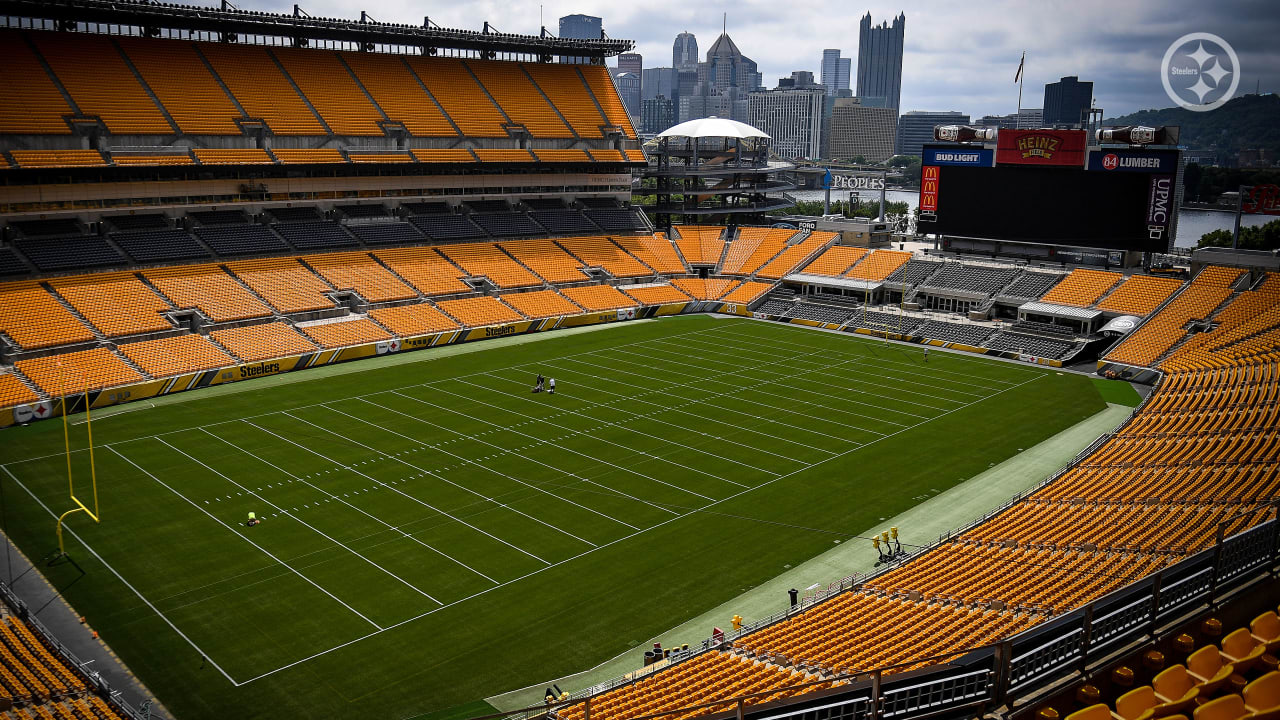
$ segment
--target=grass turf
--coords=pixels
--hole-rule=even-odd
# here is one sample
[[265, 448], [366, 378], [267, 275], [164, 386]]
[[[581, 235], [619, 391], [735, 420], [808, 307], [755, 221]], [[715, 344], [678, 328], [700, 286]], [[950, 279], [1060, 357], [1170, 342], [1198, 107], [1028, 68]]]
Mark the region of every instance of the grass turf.
[[1137, 407], [1141, 402], [1142, 398], [1130, 383], [1123, 381], [1100, 378], [1091, 378], [1098, 392], [1106, 402], [1131, 407]]
[[[426, 715], [593, 665], [830, 547], [834, 540], [912, 506], [923, 492], [944, 489], [1099, 411], [1105, 404], [1086, 377], [937, 352], [924, 364], [919, 350], [775, 324], [692, 316], [260, 389], [119, 415], [93, 424], [103, 523], [72, 515], [67, 548], [86, 575], [67, 564], [45, 568], [46, 575], [178, 717], [400, 718]], [[69, 508], [60, 424], [49, 422], [5, 431], [0, 456], [10, 535], [35, 559], [53, 548], [53, 515]], [[558, 378], [558, 395], [531, 395], [529, 386], [536, 371]], [[88, 477], [87, 453], [74, 455], [78, 484]], [[265, 520], [256, 528], [242, 525], [249, 510]]]

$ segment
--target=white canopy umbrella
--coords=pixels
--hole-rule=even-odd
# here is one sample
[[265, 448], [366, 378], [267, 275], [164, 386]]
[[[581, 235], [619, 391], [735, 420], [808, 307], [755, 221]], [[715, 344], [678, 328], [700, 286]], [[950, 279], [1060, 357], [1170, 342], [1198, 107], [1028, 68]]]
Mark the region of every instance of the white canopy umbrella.
[[690, 137], [694, 138], [715, 137], [737, 138], [741, 139], [752, 138], [769, 138], [770, 136], [755, 127], [729, 119], [713, 116], [687, 121], [674, 126], [660, 133], [656, 137]]

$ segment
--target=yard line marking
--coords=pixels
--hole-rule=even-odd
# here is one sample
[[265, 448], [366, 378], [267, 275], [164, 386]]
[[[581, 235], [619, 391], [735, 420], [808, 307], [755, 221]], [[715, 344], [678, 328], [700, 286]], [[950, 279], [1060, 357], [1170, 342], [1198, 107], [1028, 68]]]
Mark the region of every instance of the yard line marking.
[[180, 493], [113, 447], [107, 447], [110, 451], [186, 502], [217, 523], [238, 536], [254, 547], [316, 588], [373, 626], [382, 631], [382, 627], [286, 563], [264, 548], [248, 538]]
[[[465, 521], [439, 509], [414, 496], [387, 485], [383, 482], [351, 467], [351, 470], [381, 486], [392, 490], [398, 494], [421, 504], [466, 526], [545, 564], [549, 565], [549, 562]], [[280, 411], [282, 415], [311, 426], [337, 437], [367, 449], [442, 480], [445, 479], [437, 474], [388, 455], [377, 449], [341, 435], [333, 431], [292, 415], [287, 411]], [[318, 452], [308, 449], [312, 453], [330, 460], [332, 462], [337, 462]], [[255, 427], [260, 427], [250, 422]]]
[[[871, 373], [855, 366], [851, 370], [874, 377], [891, 379], [898, 382], [921, 386], [936, 390], [951, 392], [978, 398], [985, 397], [988, 393], [979, 393], [942, 386], [889, 374], [896, 371], [878, 367], [878, 373]], [[688, 339], [689, 343], [697, 345], [710, 345], [714, 350], [707, 350], [721, 356], [725, 356], [726, 344], [705, 343], [696, 339]], [[743, 348], [735, 345], [730, 347], [734, 353], [758, 355], [769, 357], [773, 357], [773, 355], [748, 348]], [[659, 339], [658, 343], [665, 345], [673, 344]], [[796, 358], [793, 362], [814, 362]], [[931, 397], [941, 397], [925, 393], [918, 393]], [[813, 372], [823, 372], [820, 368]], [[703, 355], [702, 359], [710, 359]]]
[[[535, 420], [572, 433], [569, 437], [582, 435], [598, 442], [602, 442], [617, 446], [637, 453], [646, 457], [650, 457], [661, 460], [685, 469], [714, 478], [742, 487], [748, 487], [743, 484], [720, 476], [690, 467], [684, 465], [660, 456], [647, 453], [625, 445], [594, 436], [593, 433], [597, 428], [592, 428], [582, 431], [575, 431], [568, 427], [554, 423], [549, 420], [541, 420], [535, 417], [513, 410], [467, 396], [462, 395], [440, 388], [435, 388], [436, 391], [445, 393], [465, 400], [497, 409], [501, 411], [532, 419], [524, 423], [519, 424], [526, 424]], [[567, 451], [587, 458], [593, 461], [602, 463], [631, 474], [664, 484], [668, 484], [632, 469], [622, 467], [615, 464], [594, 456], [562, 446], [554, 442], [538, 438], [536, 436], [509, 428], [503, 428], [536, 441], [530, 448], [540, 444], [549, 444]], [[393, 393], [414, 401], [444, 410], [468, 417], [464, 413], [437, 405], [410, 395], [406, 395], [398, 391], [392, 391]], [[631, 496], [603, 485], [601, 487], [631, 498]], [[712, 499], [702, 495], [676, 486], [672, 486], [692, 494], [697, 494], [705, 499]], [[467, 383], [479, 388], [487, 389], [495, 392], [499, 392], [488, 387], [472, 383]], [[637, 498], [632, 498], [648, 504], [654, 504]], [[654, 506], [663, 509], [667, 509], [661, 504]], [[603, 423], [603, 425], [615, 425], [612, 423]], [[562, 471], [577, 477], [577, 476], [562, 470]], [[586, 416], [582, 416], [588, 419], [593, 419]], [[479, 420], [481, 418], [472, 418]]]
[[[686, 374], [690, 377], [730, 385], [736, 388], [732, 391], [715, 394], [707, 397], [736, 397], [739, 401], [761, 406], [773, 410], [801, 416], [809, 420], [813, 419], [810, 415], [778, 405], [762, 402], [739, 396], [741, 392], [757, 392], [782, 398], [790, 402], [795, 402], [794, 398], [762, 390], [758, 385], [746, 385], [742, 383], [731, 383], [714, 380], [714, 378], [733, 373], [720, 372], [705, 377]], [[758, 420], [763, 420], [785, 425], [811, 433], [850, 443], [855, 442], [843, 437], [831, 435], [808, 427], [794, 425], [770, 418], [765, 418], [743, 411], [708, 402], [706, 398], [690, 399], [694, 403], [705, 404], [731, 412], [748, 416]], [[836, 412], [842, 412], [896, 425], [903, 428], [904, 424], [881, 418], [874, 418], [842, 409], [805, 401], [809, 404]], [[853, 429], [878, 435], [884, 435], [885, 433], [867, 428], [824, 418], [821, 422], [839, 425]], [[775, 383], [781, 379], [792, 378], [820, 370], [816, 368], [811, 370], [802, 370], [788, 375], [782, 374], [771, 380], [757, 380], [757, 382], [766, 384]], [[673, 387], [686, 387], [700, 391], [704, 389], [688, 383], [666, 380]], [[821, 366], [825, 368], [837, 367], [854, 361], [848, 360], [831, 365]], [[785, 360], [762, 364], [766, 365], [778, 365]], [[622, 372], [644, 376], [645, 374], [622, 370]], [[624, 360], [623, 362], [628, 362], [646, 367], [653, 367]], [[891, 408], [880, 408], [891, 411], [895, 411]]]
[[[785, 375], [772, 380], [749, 379], [754, 380], [756, 384], [734, 383], [728, 381], [712, 380], [719, 383], [733, 385], [744, 391], [750, 390], [778, 396], [790, 402], [797, 402], [795, 397], [770, 393], [760, 389], [759, 385], [773, 385], [793, 391], [803, 392], [818, 396], [824, 399], [830, 400], [832, 396], [810, 388], [790, 385], [781, 381], [791, 377]], [[883, 411], [895, 413], [918, 419], [928, 419], [928, 416], [892, 407], [888, 407], [850, 398], [841, 398], [846, 402], [861, 405]], [[624, 362], [653, 370], [657, 369], [652, 366], [619, 358], [617, 359], [604, 357], [598, 359], [609, 360], [614, 360], [618, 362]], [[632, 374], [644, 376], [646, 374], [594, 364], [597, 368], [614, 369], [620, 372], [628, 372]], [[862, 394], [891, 399], [895, 399], [890, 397], [861, 391], [856, 391]], [[592, 364], [578, 359], [571, 359], [570, 362]], [[686, 373], [678, 373], [693, 378], [699, 378], [702, 376], [696, 376]], [[852, 359], [844, 362], [855, 362]], [[668, 372], [663, 367], [662, 372]], [[898, 425], [906, 427], [899, 422]], [[822, 403], [812, 403], [820, 405]]]
[[[733, 331], [724, 325], [710, 329], [707, 334], [716, 333], [729, 335], [750, 342], [763, 341], [764, 336], [754, 333], [745, 334]], [[980, 364], [990, 363], [991, 359], [986, 360], [948, 353], [947, 358], [959, 361]], [[1004, 363], [1002, 367], [1007, 366], [1006, 369], [1024, 374], [1043, 374], [1031, 369], [1012, 364]], [[810, 330], [794, 326], [789, 323], [774, 323], [770, 323], [791, 332], [813, 332]], [[875, 356], [878, 361], [894, 365], [905, 365], [919, 368], [918, 364], [899, 361], [889, 360]], [[931, 371], [937, 374], [955, 375], [972, 378], [963, 373], [935, 368]], [[1011, 385], [1014, 381], [983, 377], [983, 380]], [[785, 340], [773, 340], [773, 342], [794, 346], [811, 347]], [[863, 342], [879, 345], [879, 342], [863, 337]], [[910, 349], [909, 345], [894, 345], [901, 349]], [[737, 323], [743, 327], [751, 327], [745, 323]], [[867, 350], [873, 350], [873, 346], [863, 346]], [[820, 333], [838, 337], [829, 333]], [[957, 383], [966, 384], [956, 379]], [[758, 322], [771, 322], [769, 321], [754, 321]], [[861, 337], [852, 334], [853, 337]]]
[[[325, 538], [363, 560], [370, 565], [438, 604], [443, 605], [439, 600], [402, 578], [379, 565], [347, 545], [327, 534], [276, 504], [256, 493], [249, 493], [274, 509], [300, 523]], [[244, 487], [228, 476], [161, 438], [156, 439], [161, 443], [207, 469], [225, 480], [239, 487]], [[212, 437], [216, 437], [204, 430]]]
[[838, 458], [858, 451], [873, 444], [924, 425], [936, 419], [982, 402], [987, 399], [1022, 386], [1044, 376], [1037, 376], [1000, 391], [989, 397], [976, 400], [964, 406], [953, 409], [933, 418], [927, 418], [914, 425], [906, 427], [882, 438], [877, 438], [864, 445], [846, 450], [836, 457], [825, 458], [777, 477], [765, 481], [760, 485], [751, 487], [680, 516], [663, 521], [646, 529], [604, 544], [599, 548], [588, 550], [544, 568], [540, 568], [491, 588], [480, 591], [472, 595], [406, 619], [388, 627], [345, 642], [253, 677], [237, 685], [247, 684], [318, 658], [382, 633], [402, 626], [500, 588], [595, 552], [600, 549], [622, 542], [653, 529], [676, 521], [712, 506], [731, 501], [747, 493]]
[[[399, 532], [401, 536], [427, 548], [466, 569], [496, 584], [497, 581], [434, 547], [411, 534], [403, 531], [400, 526], [393, 526], [376, 516], [307, 481], [265, 459], [202, 428], [201, 431], [249, 455], [287, 475], [298, 479], [305, 484], [378, 522], [391, 530]], [[270, 430], [265, 431], [282, 440], [293, 442]], [[370, 534], [358, 539], [363, 539], [374, 536]]]
[[[596, 543], [586, 540], [563, 529], [521, 511], [502, 502], [440, 476], [442, 480], [458, 488], [484, 499], [489, 502], [512, 511], [593, 547], [597, 547]], [[332, 407], [325, 406], [330, 410], [377, 428], [389, 433], [406, 439], [425, 447], [432, 447], [418, 440]], [[463, 457], [447, 451], [440, 451], [493, 473], [536, 490], [540, 489], [528, 483], [506, 474], [487, 467]], [[361, 397], [359, 401], [379, 407], [384, 407]], [[564, 499], [550, 493], [545, 493], [563, 501]], [[398, 462], [403, 461], [388, 455]], [[407, 417], [411, 417], [403, 413], [399, 413]]]
[[[574, 473], [531, 458], [523, 458], [576, 479], [597, 486], [611, 495], [626, 497], [641, 503], [650, 505], [658, 509], [675, 514], [677, 514], [665, 507], [628, 494]], [[422, 423], [428, 424], [465, 437], [464, 434], [410, 414], [402, 412], [381, 404], [362, 398], [362, 401], [404, 416]], [[554, 494], [546, 493], [552, 496], [606, 518], [636, 530], [642, 529], [631, 524]], [[409, 400], [425, 404], [468, 417], [463, 413], [436, 405], [402, 393], [398, 390], [386, 391]], [[530, 484], [516, 478], [510, 478], [520, 483], [528, 485], [543, 492], [547, 492], [536, 485]], [[472, 464], [476, 463], [453, 453], [446, 453]], [[502, 449], [500, 446], [484, 441], [480, 441], [489, 446]], [[489, 468], [483, 468], [497, 474], [507, 477], [505, 474]], [[519, 431], [511, 430], [526, 437], [535, 438]], [[504, 453], [514, 452], [525, 448], [518, 448], [514, 450], [504, 450]], [[487, 421], [481, 421], [493, 425]]]
[[[866, 395], [884, 398], [890, 400], [915, 405], [933, 410], [940, 411], [947, 409], [945, 408], [890, 395], [885, 395], [878, 393], [851, 387], [844, 385], [838, 385], [841, 389]], [[746, 375], [746, 371], [739, 370], [731, 372], [726, 371], [723, 375], [730, 376], [738, 376], [744, 378], [748, 381], [761, 382], [768, 384], [777, 384], [783, 387], [798, 389], [804, 389], [771, 380], [762, 380]], [[933, 396], [929, 397], [939, 400], [956, 403], [962, 403], [965, 401]], [[875, 387], [878, 386], [874, 383], [865, 381], [854, 380], [854, 381]], [[711, 380], [714, 382], [725, 384], [736, 384], [725, 380]], [[693, 374], [682, 372], [678, 374], [696, 378], [701, 377]], [[645, 367], [653, 367], [641, 363], [637, 363], [633, 361], [621, 360], [623, 362], [630, 362]], [[629, 351], [618, 351], [630, 355], [636, 355], [640, 357], [648, 357], [643, 355], [638, 355]], [[900, 390], [903, 392], [918, 394], [923, 394], [915, 391], [905, 390]], [[596, 356], [602, 356], [606, 351], [597, 351]], [[807, 390], [816, 394], [822, 394], [817, 390]], [[855, 361], [851, 359], [840, 364], [847, 364]], [[726, 363], [714, 360], [710, 362], [717, 362], [722, 365]], [[580, 362], [577, 359], [573, 362]], [[603, 359], [612, 359], [607, 357]]]
[[[149, 600], [128, 581], [69, 526], [64, 525], [62, 529], [78, 542], [125, 586], [132, 592], [205, 660], [230, 682], [235, 686], [240, 684], [166, 616]], [[33, 492], [4, 464], [3, 468], [13, 481], [19, 486], [49, 514], [51, 518], [57, 518], [58, 514], [53, 511]]]

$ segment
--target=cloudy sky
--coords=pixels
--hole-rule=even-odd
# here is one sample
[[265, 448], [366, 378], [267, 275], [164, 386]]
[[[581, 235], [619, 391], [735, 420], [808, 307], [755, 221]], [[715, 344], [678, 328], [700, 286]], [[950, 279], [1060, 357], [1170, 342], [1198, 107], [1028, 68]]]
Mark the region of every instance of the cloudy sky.
[[[1096, 104], [1112, 116], [1143, 109], [1173, 106], [1161, 84], [1161, 62], [1168, 45], [1188, 32], [1209, 32], [1224, 38], [1239, 54], [1241, 69], [1239, 93], [1252, 92], [1259, 81], [1263, 92], [1280, 92], [1280, 4], [1275, 0], [986, 0], [975, 2], [936, 1], [758, 0], [464, 0], [460, 2], [385, 0], [377, 4], [355, 0], [301, 0], [302, 7], [314, 16], [357, 17], [364, 8], [378, 21], [420, 24], [424, 15], [444, 27], [479, 29], [486, 19], [499, 31], [537, 34], [541, 21], [555, 33], [559, 16], [576, 13], [601, 16], [608, 36], [635, 40], [646, 67], [670, 66], [674, 34], [686, 30], [696, 35], [702, 54], [720, 33], [723, 13], [728, 12], [728, 32], [743, 53], [757, 62], [768, 88], [795, 70], [818, 71], [823, 48], [839, 48], [856, 63], [859, 18], [869, 10], [876, 25], [905, 11], [906, 23], [901, 110], [958, 110], [975, 116], [1011, 113], [1017, 108], [1017, 86], [1012, 82], [1021, 52], [1028, 52], [1023, 107], [1037, 108], [1043, 105], [1043, 85], [1067, 74], [1094, 81]], [[241, 0], [240, 8], [289, 12], [293, 3], [276, 0]]]

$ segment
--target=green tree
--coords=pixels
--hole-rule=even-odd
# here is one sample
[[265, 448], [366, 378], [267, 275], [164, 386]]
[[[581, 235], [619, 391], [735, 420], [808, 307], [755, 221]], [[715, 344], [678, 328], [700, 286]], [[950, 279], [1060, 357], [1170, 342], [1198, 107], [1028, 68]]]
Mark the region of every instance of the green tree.
[[[1280, 248], [1280, 220], [1275, 220], [1258, 227], [1242, 227], [1240, 233], [1240, 240], [1238, 245], [1240, 249], [1273, 251]], [[1224, 229], [1218, 229], [1205, 234], [1200, 239], [1197, 246], [1201, 248], [1208, 247], [1232, 247], [1233, 231]]]

